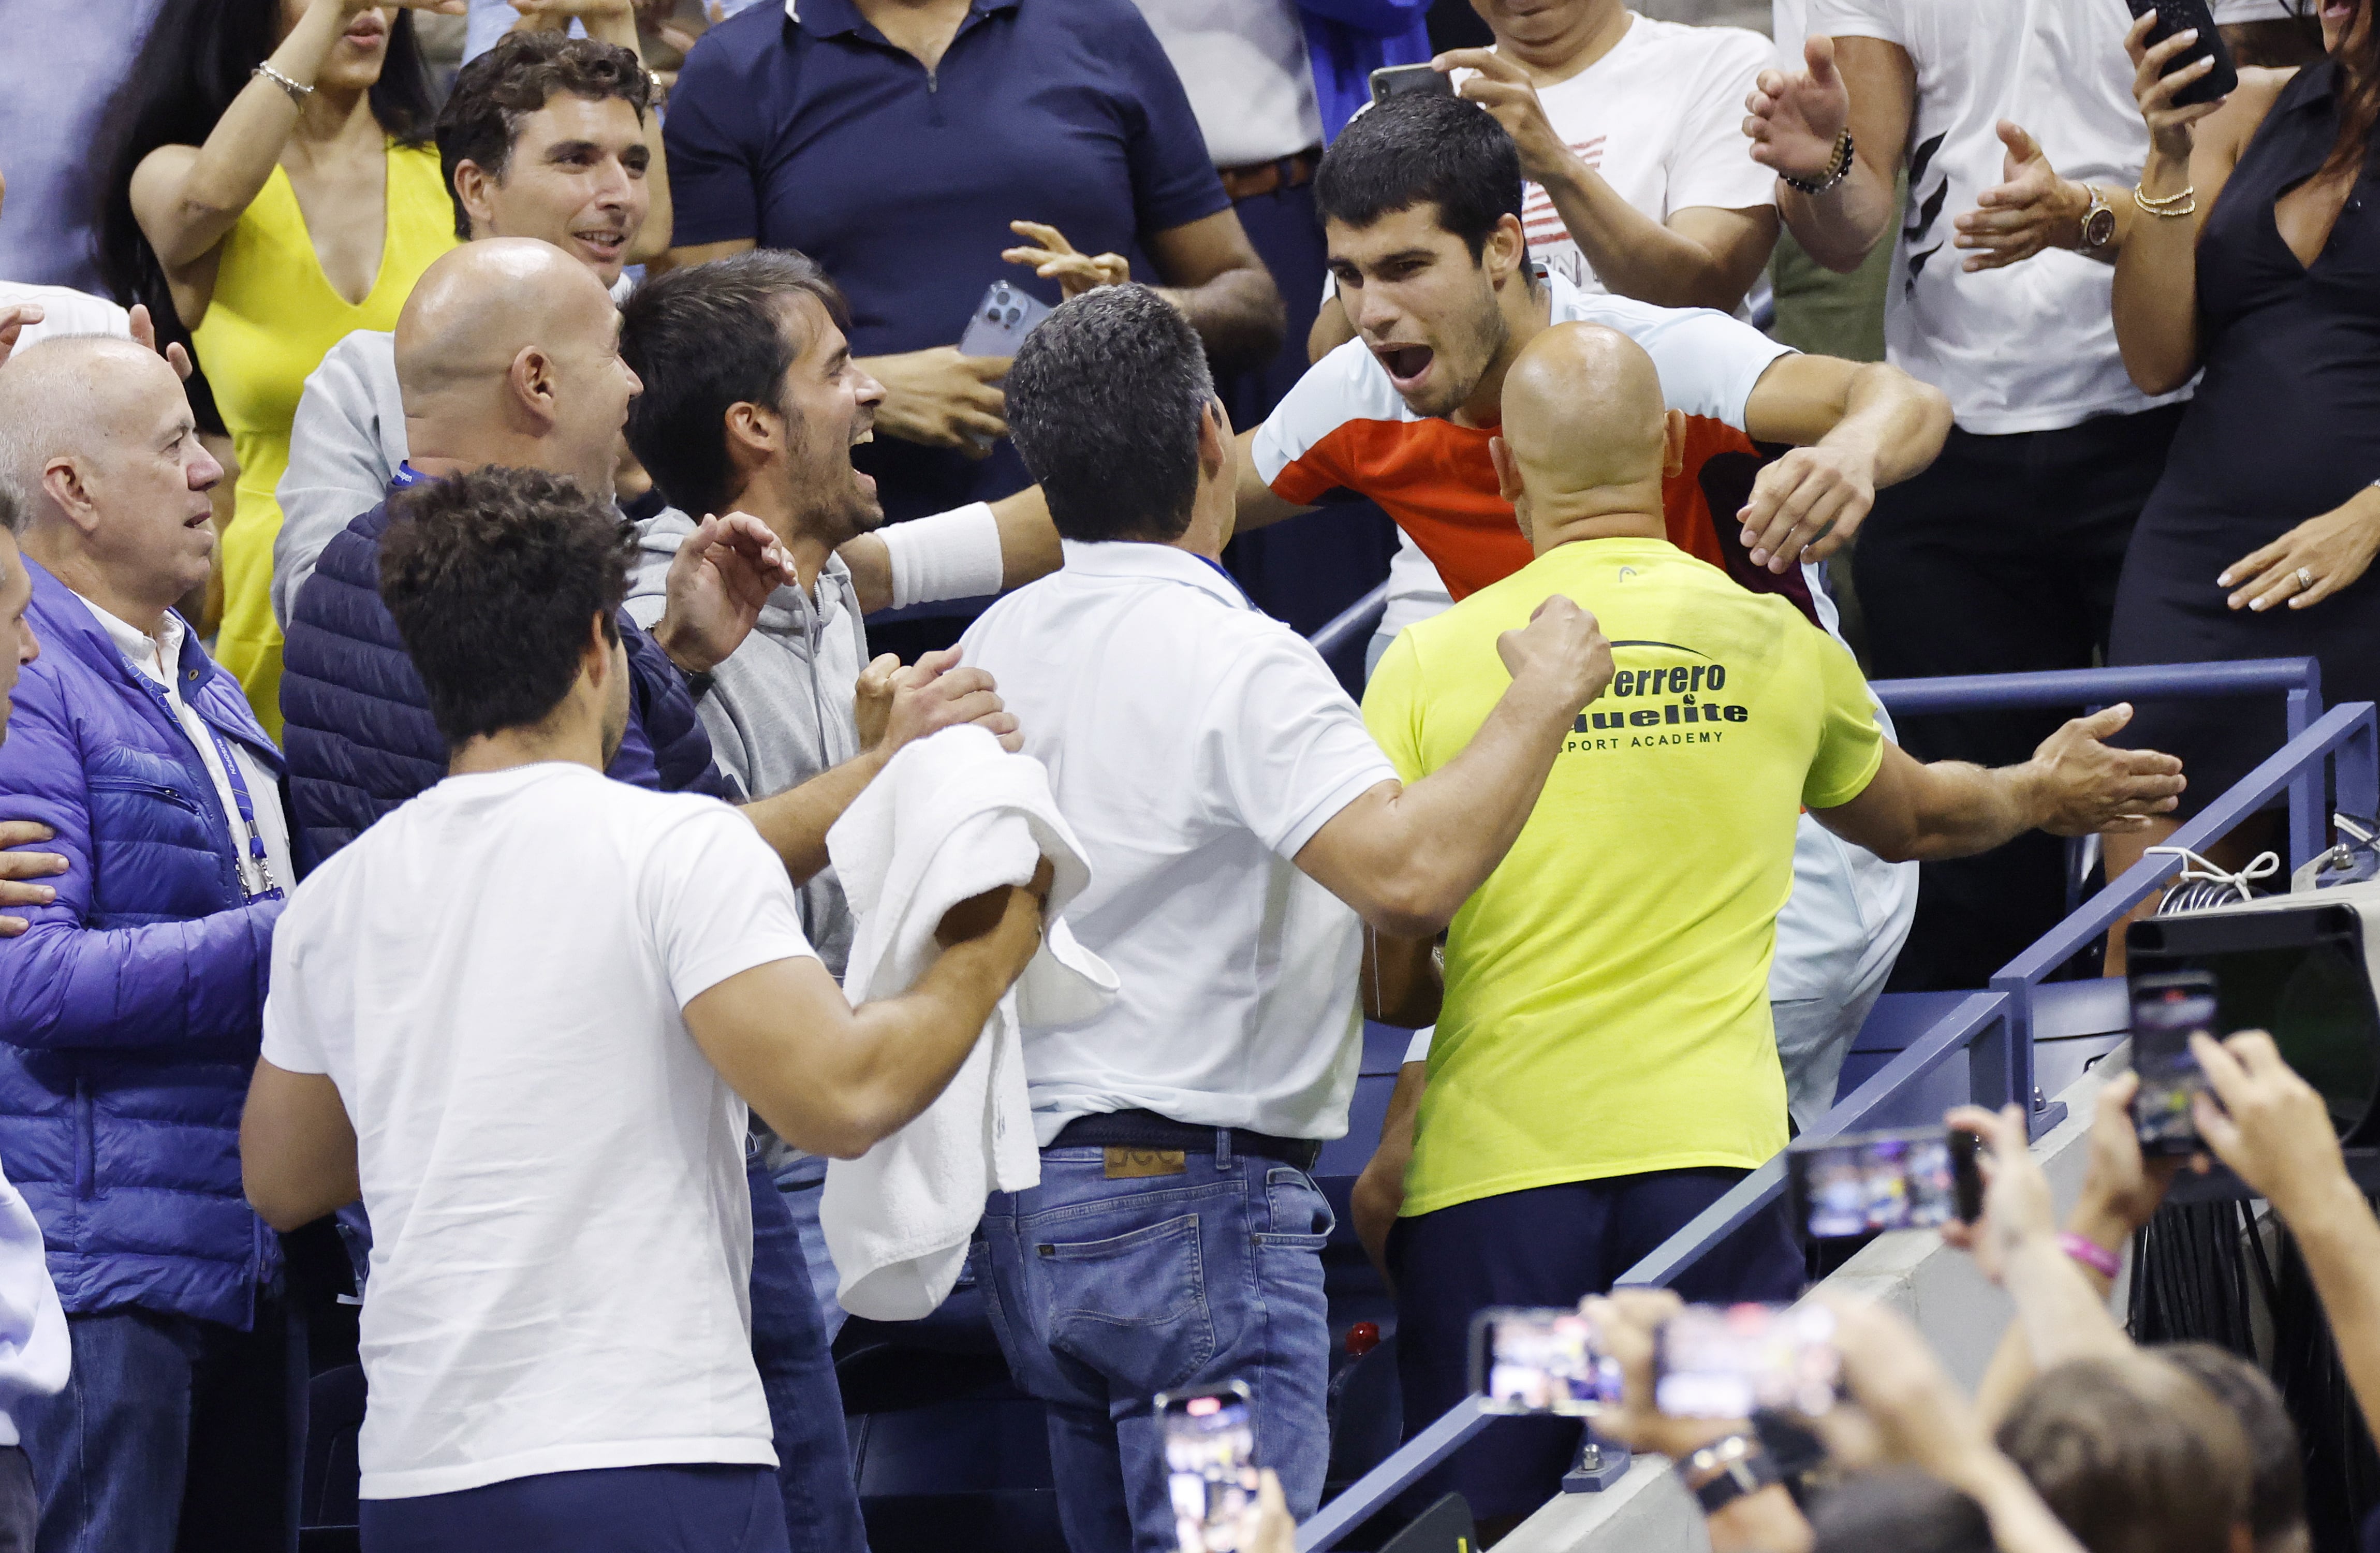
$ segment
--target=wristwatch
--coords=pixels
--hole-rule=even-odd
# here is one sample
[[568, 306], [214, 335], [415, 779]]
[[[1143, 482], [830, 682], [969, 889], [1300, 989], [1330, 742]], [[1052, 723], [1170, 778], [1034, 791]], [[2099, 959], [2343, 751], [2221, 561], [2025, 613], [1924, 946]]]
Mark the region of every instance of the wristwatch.
[[1736, 1499], [1760, 1491], [1783, 1480], [1777, 1464], [1758, 1438], [1736, 1433], [1694, 1452], [1676, 1466], [1686, 1486], [1693, 1492], [1706, 1515], [1713, 1514]]
[[2095, 186], [2084, 185], [2091, 202], [2081, 221], [2081, 233], [2076, 252], [2094, 253], [2107, 248], [2116, 234], [2116, 214], [2105, 193]]

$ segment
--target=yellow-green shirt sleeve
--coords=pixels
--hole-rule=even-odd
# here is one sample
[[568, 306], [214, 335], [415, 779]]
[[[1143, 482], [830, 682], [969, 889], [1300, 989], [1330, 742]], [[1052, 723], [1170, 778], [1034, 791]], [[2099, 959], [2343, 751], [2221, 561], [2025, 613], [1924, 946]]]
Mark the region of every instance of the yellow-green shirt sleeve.
[[1803, 805], [1813, 809], [1835, 808], [1860, 795], [1880, 769], [1884, 741], [1865, 680], [1851, 654], [1832, 637], [1813, 627], [1809, 633], [1816, 647], [1815, 678], [1823, 698], [1819, 744], [1803, 788]]
[[1422, 709], [1421, 678], [1414, 631], [1400, 632], [1383, 657], [1366, 686], [1361, 708], [1367, 729], [1405, 783], [1416, 783], [1426, 774], [1420, 722]]

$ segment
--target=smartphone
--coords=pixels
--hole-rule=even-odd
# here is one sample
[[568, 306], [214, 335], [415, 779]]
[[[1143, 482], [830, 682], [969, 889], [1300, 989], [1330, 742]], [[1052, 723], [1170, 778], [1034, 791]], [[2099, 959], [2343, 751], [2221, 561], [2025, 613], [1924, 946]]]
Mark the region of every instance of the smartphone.
[[1012, 357], [1024, 340], [1053, 309], [1036, 297], [1002, 279], [991, 284], [972, 316], [958, 346], [961, 354], [978, 357]]
[[1171, 1498], [1181, 1553], [1237, 1553], [1242, 1515], [1257, 1499], [1259, 1486], [1249, 1389], [1233, 1381], [1217, 1390], [1178, 1396], [1160, 1394], [1154, 1400], [1161, 1423]]
[[1972, 1222], [1981, 1212], [1983, 1183], [1977, 1161], [1980, 1139], [1973, 1133], [1937, 1126], [1864, 1134], [1790, 1146], [1786, 1159], [1795, 1219], [1812, 1240], [1845, 1238], [1899, 1230], [1937, 1227], [1953, 1219]]
[[2192, 1034], [2217, 1037], [2217, 980], [2211, 971], [2189, 970], [2133, 977], [2131, 987], [2134, 1069], [2140, 1081], [2131, 1107], [2141, 1150], [2146, 1156], [2184, 1156], [2198, 1152], [2202, 1146], [2192, 1114], [2193, 1097], [2208, 1089], [2205, 1076], [2189, 1045]]
[[2152, 47], [2182, 31], [2196, 29], [2199, 37], [2192, 48], [2168, 62], [2163, 73], [2169, 76], [2202, 59], [2212, 57], [2215, 65], [2205, 76], [2178, 94], [2174, 100], [2179, 106], [2213, 102], [2230, 94], [2240, 85], [2237, 68], [2207, 0], [2126, 0], [2134, 19], [2155, 11], [2159, 19], [2147, 37]]
[[1763, 1408], [1816, 1416], [1832, 1409], [1840, 1390], [1841, 1362], [1834, 1342], [1834, 1316], [1825, 1306], [1811, 1304], [1791, 1306], [1744, 1304], [1730, 1306], [1692, 1305], [1682, 1308], [1663, 1326], [1657, 1338], [1655, 1399], [1660, 1412], [1677, 1417], [1743, 1418]]
[[1573, 1307], [1483, 1309], [1473, 1320], [1472, 1389], [1483, 1399], [1483, 1411], [1501, 1414], [1542, 1414], [1591, 1417], [1623, 1400], [1623, 1379], [1618, 1362], [1604, 1352], [1592, 1321]]
[[1393, 96], [1410, 93], [1432, 93], [1454, 96], [1454, 87], [1450, 74], [1437, 70], [1427, 64], [1378, 67], [1369, 73], [1371, 102], [1377, 105]]

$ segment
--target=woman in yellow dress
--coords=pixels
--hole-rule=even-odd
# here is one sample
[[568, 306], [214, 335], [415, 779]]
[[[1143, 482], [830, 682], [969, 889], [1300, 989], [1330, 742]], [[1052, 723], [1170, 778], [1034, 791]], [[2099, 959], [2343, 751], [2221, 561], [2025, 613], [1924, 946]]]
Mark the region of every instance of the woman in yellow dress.
[[421, 271], [455, 242], [454, 212], [429, 135], [432, 115], [428, 79], [412, 31], [410, 9], [461, 13], [464, 0], [180, 0], [166, 6], [135, 89], [148, 93], [102, 226], [104, 256], [127, 298], [165, 303], [187, 332], [238, 458], [236, 512], [223, 540], [224, 610], [215, 657], [238, 678], [261, 721], [278, 738], [282, 638], [270, 605], [274, 540], [282, 520], [273, 491], [287, 462], [291, 424], [304, 382], [331, 346], [353, 330], [390, 330]]

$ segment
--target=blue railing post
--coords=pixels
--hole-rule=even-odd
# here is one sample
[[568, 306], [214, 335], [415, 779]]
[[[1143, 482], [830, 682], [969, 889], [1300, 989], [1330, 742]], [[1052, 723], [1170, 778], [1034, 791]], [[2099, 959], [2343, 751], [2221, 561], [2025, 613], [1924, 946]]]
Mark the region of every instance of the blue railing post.
[[[2292, 779], [2289, 792], [2289, 866], [2292, 871], [2303, 866], [2327, 846], [2327, 815], [2323, 805], [2325, 788], [2323, 761], [2312, 761]], [[2286, 705], [2286, 738], [2293, 741], [2322, 714], [2319, 660], [2308, 660], [2305, 686], [2288, 694]]]

